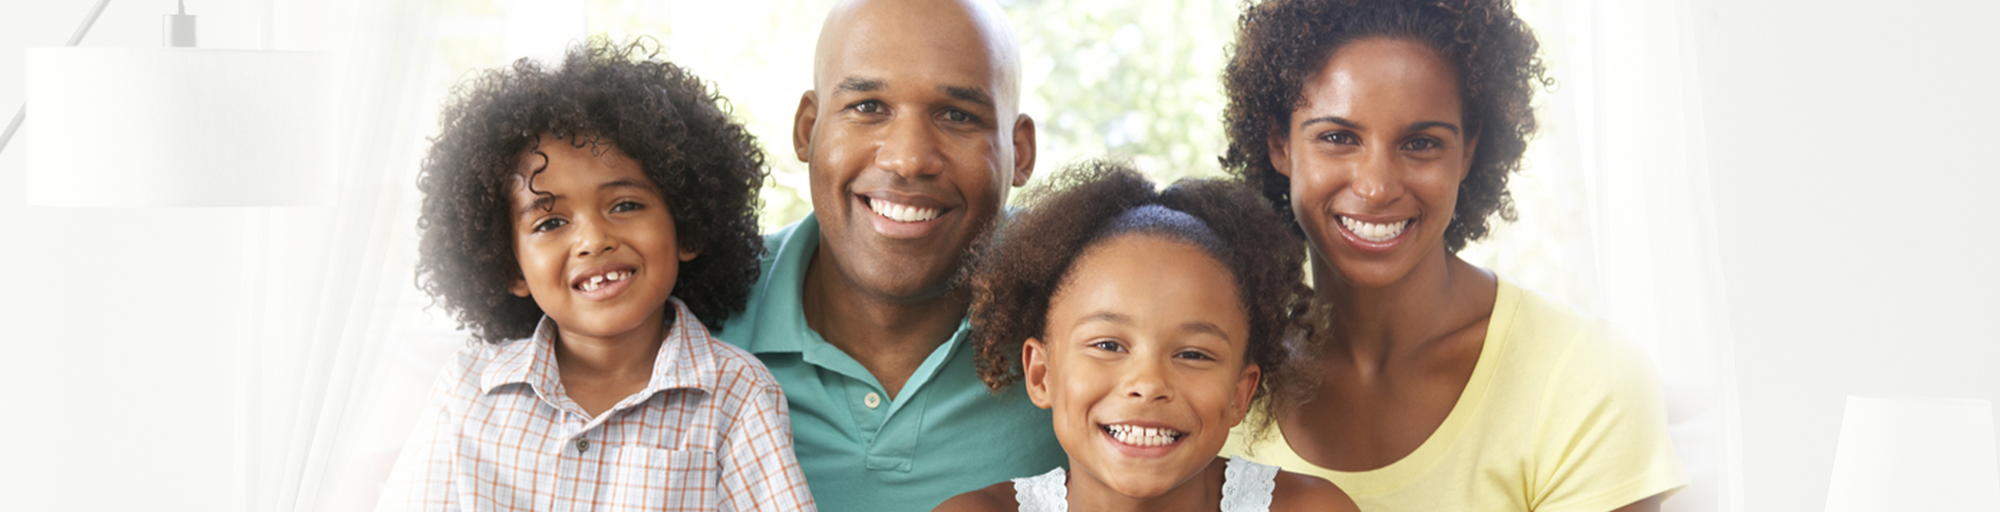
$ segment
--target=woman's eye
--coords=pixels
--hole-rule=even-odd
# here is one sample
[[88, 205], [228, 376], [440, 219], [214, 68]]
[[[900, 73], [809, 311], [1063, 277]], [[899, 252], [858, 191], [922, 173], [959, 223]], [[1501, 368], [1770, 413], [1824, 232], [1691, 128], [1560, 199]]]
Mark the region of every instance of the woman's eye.
[[551, 218], [539, 222], [533, 226], [533, 230], [537, 232], [543, 232], [553, 230], [561, 227], [567, 225], [567, 221], [559, 218]]
[[1413, 139], [1405, 143], [1405, 149], [1412, 151], [1424, 151], [1443, 147], [1442, 143], [1434, 139], [1426, 137]]
[[1348, 145], [1359, 144], [1358, 138], [1354, 134], [1342, 131], [1343, 132], [1330, 132], [1322, 135], [1318, 138], [1323, 141], [1336, 144]]
[[1115, 341], [1109, 340], [1099, 340], [1093, 342], [1089, 345], [1090, 347], [1111, 352], [1124, 352], [1123, 347]]

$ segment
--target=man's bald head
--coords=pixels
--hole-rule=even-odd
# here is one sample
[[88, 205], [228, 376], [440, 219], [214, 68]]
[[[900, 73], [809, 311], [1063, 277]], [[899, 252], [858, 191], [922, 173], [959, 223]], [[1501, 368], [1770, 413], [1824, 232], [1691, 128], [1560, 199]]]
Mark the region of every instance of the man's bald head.
[[[1000, 111], [1010, 114], [1018, 112], [1020, 83], [1020, 60], [1017, 40], [1005, 13], [989, 0], [843, 0], [832, 8], [822, 27], [816, 48], [814, 64], [814, 88], [823, 91], [829, 91], [854, 75], [841, 64], [850, 60], [851, 52], [893, 50], [897, 46], [917, 44], [933, 47], [959, 47], [967, 51], [967, 57], [984, 56], [994, 80], [992, 93]], [[897, 44], [867, 44], [887, 42], [882, 39], [893, 39]]]

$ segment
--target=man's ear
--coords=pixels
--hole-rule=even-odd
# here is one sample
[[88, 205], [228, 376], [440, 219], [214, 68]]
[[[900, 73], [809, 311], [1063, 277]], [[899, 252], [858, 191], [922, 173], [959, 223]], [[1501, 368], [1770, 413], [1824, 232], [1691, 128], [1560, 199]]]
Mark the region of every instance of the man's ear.
[[1231, 406], [1231, 419], [1230, 423], [1232, 427], [1243, 420], [1250, 408], [1251, 404], [1261, 380], [1261, 369], [1256, 363], [1246, 363], [1239, 377], [1236, 389], [1232, 395]]
[[811, 137], [817, 118], [817, 109], [816, 90], [807, 90], [802, 94], [798, 108], [795, 114], [792, 137], [796, 155], [800, 162], [809, 162], [811, 146]]
[[1032, 403], [1038, 407], [1048, 410], [1052, 405], [1049, 395], [1047, 376], [1048, 352], [1046, 347], [1039, 339], [1029, 338], [1023, 343], [1021, 360], [1023, 365], [1024, 385]]
[[1291, 172], [1289, 154], [1289, 133], [1281, 127], [1273, 127], [1267, 137], [1267, 149], [1270, 162], [1279, 174], [1291, 178]]
[[1012, 140], [1014, 151], [1014, 165], [1012, 181], [1012, 186], [1017, 187], [1024, 186], [1031, 178], [1036, 160], [1036, 132], [1034, 120], [1028, 114], [1019, 114], [1014, 125]]

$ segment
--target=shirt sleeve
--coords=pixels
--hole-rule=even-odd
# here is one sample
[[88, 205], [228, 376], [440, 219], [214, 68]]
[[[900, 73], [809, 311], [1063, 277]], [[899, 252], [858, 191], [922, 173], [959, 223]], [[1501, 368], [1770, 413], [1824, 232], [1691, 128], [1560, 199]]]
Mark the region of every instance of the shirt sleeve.
[[720, 455], [721, 509], [738, 511], [815, 512], [816, 508], [794, 453], [788, 408], [776, 381], [762, 366], [753, 366], [725, 375], [724, 380], [737, 379], [736, 383], [725, 383], [724, 388], [742, 386], [749, 391], [740, 395], [743, 403], [736, 407], [725, 404], [725, 410], [736, 411], [724, 438]]
[[1677, 491], [1687, 483], [1673, 448], [1660, 381], [1655, 366], [1640, 348], [1599, 321], [1584, 329], [1556, 364], [1544, 391], [1535, 436], [1534, 459], [1529, 490], [1529, 508], [1537, 512], [1607, 512], [1655, 495]]
[[458, 425], [465, 403], [470, 400], [465, 391], [477, 392], [477, 373], [471, 369], [474, 356], [467, 351], [455, 357], [440, 374], [429, 394], [429, 403], [407, 439], [379, 496], [376, 507], [377, 512], [426, 511], [457, 511], [461, 508], [454, 489], [454, 476], [457, 472], [457, 449], [460, 445]]

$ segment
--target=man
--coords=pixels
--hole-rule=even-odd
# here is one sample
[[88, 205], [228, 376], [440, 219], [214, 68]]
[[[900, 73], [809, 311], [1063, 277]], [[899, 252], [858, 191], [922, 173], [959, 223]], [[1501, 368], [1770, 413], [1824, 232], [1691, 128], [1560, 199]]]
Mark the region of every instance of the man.
[[718, 336], [749, 350], [770, 367], [788, 398], [798, 458], [821, 511], [927, 511], [953, 495], [1015, 477], [1038, 474], [1067, 461], [1051, 430], [1049, 413], [1033, 406], [1017, 387], [995, 396], [978, 380], [966, 331], [967, 291], [951, 287], [970, 247], [1002, 214], [1009, 189], [1028, 182], [1035, 158], [1034, 123], [1019, 111], [1018, 50], [1004, 14], [984, 0], [848, 0], [833, 8], [822, 28], [815, 57], [814, 89], [803, 93], [796, 115], [793, 142], [799, 158], [809, 164], [814, 214], [768, 237], [762, 275], [746, 312], [729, 320]]

